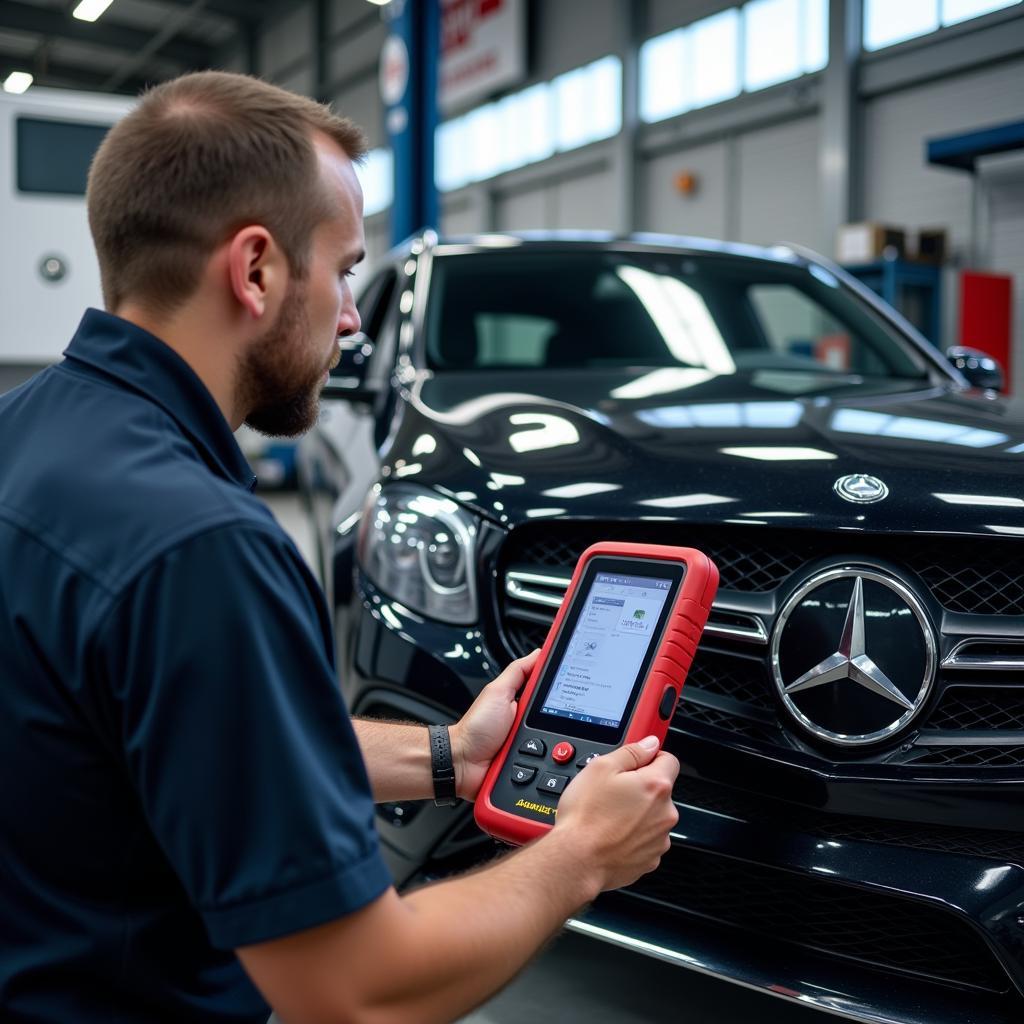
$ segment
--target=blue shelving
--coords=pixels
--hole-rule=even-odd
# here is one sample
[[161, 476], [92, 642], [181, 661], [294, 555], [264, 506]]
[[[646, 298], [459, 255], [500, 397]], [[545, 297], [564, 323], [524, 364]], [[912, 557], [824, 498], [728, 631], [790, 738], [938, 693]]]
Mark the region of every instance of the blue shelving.
[[844, 268], [896, 309], [920, 330], [922, 334], [939, 349], [942, 342], [942, 275], [940, 266], [896, 260], [880, 260], [870, 263], [849, 265]]

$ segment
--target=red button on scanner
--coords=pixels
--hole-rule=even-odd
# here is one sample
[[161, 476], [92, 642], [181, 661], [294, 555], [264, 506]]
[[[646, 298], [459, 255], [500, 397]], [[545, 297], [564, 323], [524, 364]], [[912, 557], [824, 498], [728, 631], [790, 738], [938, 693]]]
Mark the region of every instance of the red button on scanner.
[[553, 748], [551, 756], [556, 763], [564, 764], [570, 761], [575, 755], [575, 749], [572, 744], [562, 741]]

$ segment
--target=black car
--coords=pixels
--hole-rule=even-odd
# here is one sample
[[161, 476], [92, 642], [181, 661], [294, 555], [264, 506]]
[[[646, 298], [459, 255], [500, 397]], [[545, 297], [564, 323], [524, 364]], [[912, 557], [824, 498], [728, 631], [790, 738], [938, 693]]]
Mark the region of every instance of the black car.
[[[593, 541], [615, 539], [696, 546], [718, 563], [721, 587], [666, 744], [683, 763], [676, 796], [682, 817], [660, 870], [596, 902], [571, 929], [861, 1021], [993, 1022], [1024, 1019], [1024, 419], [1021, 404], [977, 386], [842, 270], [807, 253], [654, 237], [489, 236], [443, 242], [428, 234], [395, 251], [362, 293], [364, 335], [350, 341], [318, 427], [300, 448], [299, 472], [320, 535], [322, 566], [333, 593], [342, 685], [357, 715], [452, 721], [508, 660], [542, 643], [578, 555]], [[394, 803], [381, 808], [380, 829], [398, 882], [406, 884], [462, 868], [492, 851], [467, 811]], [[977, 385], [985, 367], [959, 359]]]

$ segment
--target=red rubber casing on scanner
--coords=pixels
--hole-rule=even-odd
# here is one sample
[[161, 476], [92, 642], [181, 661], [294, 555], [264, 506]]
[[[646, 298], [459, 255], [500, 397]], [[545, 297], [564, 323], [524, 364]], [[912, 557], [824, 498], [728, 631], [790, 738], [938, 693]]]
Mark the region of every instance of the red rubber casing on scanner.
[[593, 545], [584, 552], [576, 566], [569, 587], [547, 636], [540, 656], [519, 698], [516, 719], [501, 750], [493, 760], [476, 798], [474, 816], [479, 827], [493, 836], [515, 845], [522, 845], [546, 833], [553, 825], [510, 812], [494, 805], [491, 795], [497, 781], [509, 764], [521, 726], [530, 709], [537, 686], [551, 655], [562, 624], [590, 561], [597, 556], [665, 561], [685, 564], [686, 568], [659, 645], [627, 726], [620, 746], [654, 734], [663, 744], [672, 715], [663, 719], [658, 710], [667, 687], [674, 687], [677, 700], [696, 650], [718, 586], [719, 575], [716, 565], [702, 552], [692, 548], [657, 545], [602, 542]]

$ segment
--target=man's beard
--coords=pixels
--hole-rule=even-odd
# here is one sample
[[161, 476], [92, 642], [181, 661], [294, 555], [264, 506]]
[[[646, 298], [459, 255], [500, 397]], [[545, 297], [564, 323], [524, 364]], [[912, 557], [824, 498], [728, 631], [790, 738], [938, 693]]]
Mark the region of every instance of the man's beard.
[[240, 371], [240, 394], [247, 409], [246, 424], [261, 433], [275, 437], [296, 437], [308, 431], [318, 420], [321, 383], [328, 366], [324, 364], [314, 368], [309, 363], [312, 346], [304, 290], [293, 281], [289, 286], [277, 320], [254, 344]]

